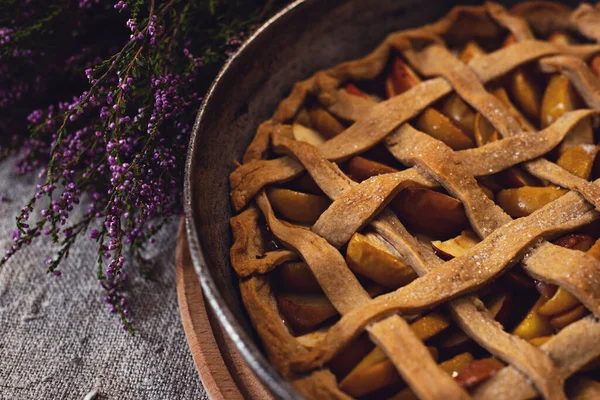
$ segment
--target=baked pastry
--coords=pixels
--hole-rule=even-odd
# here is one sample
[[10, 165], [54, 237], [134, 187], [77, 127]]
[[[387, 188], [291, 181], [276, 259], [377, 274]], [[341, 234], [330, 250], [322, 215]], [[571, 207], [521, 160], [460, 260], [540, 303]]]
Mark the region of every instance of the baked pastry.
[[555, 3], [526, 2], [508, 11], [494, 2], [477, 7], [457, 7], [435, 24], [391, 34], [367, 57], [345, 63], [296, 84], [270, 120], [261, 124], [242, 161], [230, 176], [232, 205], [239, 214], [230, 220], [234, 239], [231, 256], [247, 311], [275, 368], [308, 398], [479, 399], [564, 398], [600, 398], [599, 368], [600, 346], [600, 231], [598, 226], [600, 198], [596, 116], [600, 106], [600, 5], [583, 4], [573, 11]]

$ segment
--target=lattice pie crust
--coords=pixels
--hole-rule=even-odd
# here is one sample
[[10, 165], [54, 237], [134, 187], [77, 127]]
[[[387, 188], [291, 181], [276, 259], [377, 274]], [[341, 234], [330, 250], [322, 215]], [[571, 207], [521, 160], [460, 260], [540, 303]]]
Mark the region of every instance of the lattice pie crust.
[[[296, 84], [270, 120], [261, 124], [242, 161], [230, 176], [232, 205], [239, 214], [230, 220], [235, 242], [231, 250], [231, 263], [239, 276], [241, 293], [249, 315], [275, 368], [308, 398], [374, 397], [444, 399], [596, 398], [600, 393], [594, 361], [600, 357], [600, 245], [598, 228], [600, 193], [594, 164], [597, 148], [593, 132], [600, 104], [600, 5], [583, 4], [573, 11], [555, 3], [526, 2], [508, 11], [494, 2], [478, 7], [457, 7], [435, 24], [390, 34], [374, 51], [362, 59], [346, 62]], [[502, 314], [518, 314], [512, 328]]]

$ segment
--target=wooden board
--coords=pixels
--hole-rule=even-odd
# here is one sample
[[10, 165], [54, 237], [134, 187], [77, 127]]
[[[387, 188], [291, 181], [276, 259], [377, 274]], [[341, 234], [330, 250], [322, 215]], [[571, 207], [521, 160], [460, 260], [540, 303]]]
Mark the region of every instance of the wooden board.
[[274, 399], [254, 375], [205, 303], [199, 281], [194, 269], [189, 251], [184, 221], [182, 217], [179, 228], [176, 253], [176, 280], [179, 308], [187, 341], [203, 385], [210, 399], [216, 400], [259, 399]]

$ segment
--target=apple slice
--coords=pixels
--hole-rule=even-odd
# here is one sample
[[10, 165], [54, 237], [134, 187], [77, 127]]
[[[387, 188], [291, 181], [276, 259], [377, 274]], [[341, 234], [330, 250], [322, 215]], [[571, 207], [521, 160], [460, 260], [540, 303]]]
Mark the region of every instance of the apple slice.
[[572, 310], [560, 315], [554, 317], [550, 320], [550, 324], [558, 331], [559, 331], [572, 323], [581, 319], [589, 313], [589, 312], [582, 304]]
[[387, 98], [389, 98], [403, 93], [412, 87], [421, 82], [421, 81], [417, 74], [405, 63], [404, 63], [400, 57], [396, 56], [393, 62], [391, 71], [386, 80], [385, 85]]
[[528, 173], [523, 171], [518, 167], [515, 166], [499, 172], [495, 175], [499, 182], [506, 188], [518, 188], [526, 186], [543, 186], [539, 180]]
[[567, 76], [560, 74], [555, 74], [550, 79], [542, 100], [541, 117], [541, 124], [543, 128], [550, 125], [565, 113], [579, 108], [581, 101], [573, 86], [571, 84]]
[[552, 335], [554, 332], [554, 328], [550, 323], [548, 318], [538, 313], [537, 310], [545, 303], [545, 299], [541, 296], [526, 316], [517, 326], [512, 333], [526, 340], [536, 337]]
[[542, 315], [549, 316], [553, 316], [565, 313], [570, 310], [576, 307], [580, 304], [579, 300], [563, 288], [559, 287], [554, 296], [549, 299], [538, 309], [538, 313]]
[[521, 268], [517, 267], [511, 269], [502, 276], [502, 278], [505, 282], [509, 283], [511, 287], [515, 290], [520, 291], [525, 291], [531, 289], [535, 287], [535, 281], [523, 272]]
[[[535, 79], [535, 75], [531, 69], [526, 67], [520, 67], [509, 75], [509, 82], [508, 87], [511, 94], [515, 101], [519, 106], [527, 115], [536, 120], [540, 117], [540, 107], [542, 96], [542, 92]], [[517, 42], [513, 35], [509, 35], [502, 47], [507, 47]]]
[[469, 226], [468, 220], [461, 202], [453, 197], [432, 190], [420, 188], [407, 188], [399, 193], [391, 203], [391, 205], [402, 221], [412, 229], [420, 233], [436, 238], [448, 238], [456, 235], [461, 231]]
[[267, 194], [274, 211], [285, 219], [302, 224], [313, 224], [319, 217], [329, 206], [330, 202], [327, 197], [303, 193], [287, 189], [277, 188], [267, 188]]
[[373, 350], [374, 344], [369, 339], [367, 335], [363, 335], [358, 339], [351, 343], [337, 355], [329, 361], [327, 365], [339, 380], [346, 376], [353, 368], [358, 363], [368, 354]]
[[440, 343], [437, 346], [442, 353], [446, 355], [455, 355], [472, 350], [475, 345], [474, 341], [467, 336], [463, 331], [456, 327], [452, 327], [444, 336], [444, 337]]
[[600, 78], [600, 55], [595, 55], [590, 62], [590, 68], [593, 73], [598, 77]]
[[441, 112], [447, 117], [461, 130], [473, 140], [474, 130], [475, 113], [471, 107], [466, 103], [456, 94], [452, 94], [442, 103]]
[[505, 88], [501, 87], [496, 89], [492, 92], [497, 98], [501, 100], [508, 109], [509, 112], [521, 126], [525, 131], [530, 131], [535, 130], [535, 128], [520, 110], [516, 108], [510, 99], [507, 92]]
[[344, 379], [339, 384], [340, 389], [351, 396], [358, 397], [382, 388], [400, 381], [401, 379], [393, 363], [387, 360], [384, 360], [368, 367], [356, 373], [352, 372]]
[[422, 131], [443, 142], [454, 150], [462, 150], [474, 147], [474, 144], [470, 137], [453, 124], [450, 119], [438, 111], [432, 108], [427, 108], [420, 116], [417, 120], [415, 126], [418, 130]]
[[474, 361], [456, 375], [455, 379], [463, 388], [468, 389], [473, 387], [489, 378], [499, 371], [504, 368], [504, 364], [496, 359], [491, 357]]
[[549, 336], [544, 336], [533, 338], [528, 340], [529, 342], [530, 343], [535, 346], [538, 347], [542, 345], [548, 341], [553, 338], [553, 335]]
[[354, 272], [370, 279], [379, 284], [391, 289], [396, 289], [416, 279], [417, 275], [411, 267], [401, 261], [398, 257], [393, 254], [394, 250], [386, 247], [384, 243], [376, 238], [370, 233], [363, 235], [359, 233], [355, 233], [349, 242], [346, 253], [346, 261], [350, 269]]
[[[565, 113], [580, 108], [583, 103], [581, 99], [567, 77], [561, 74], [557, 74], [552, 76], [546, 89], [542, 103], [541, 120], [542, 128], [549, 125]], [[559, 154], [563, 153], [568, 149], [583, 144], [593, 144], [594, 140], [592, 124], [591, 118], [585, 118], [574, 127], [565, 138], [559, 147]]]
[[293, 128], [293, 135], [296, 140], [308, 143], [313, 145], [318, 146], [322, 144], [326, 141], [324, 137], [320, 134], [312, 129], [309, 128], [303, 125], [298, 122], [294, 122], [292, 126]]
[[469, 353], [462, 353], [446, 361], [445, 361], [438, 365], [446, 372], [453, 377], [455, 377], [469, 365], [473, 362], [473, 356]]
[[480, 241], [477, 235], [472, 230], [463, 230], [459, 236], [445, 241], [432, 241], [431, 243], [434, 251], [441, 259], [448, 261], [453, 258], [461, 255], [474, 246]]
[[[340, 382], [339, 387], [348, 394], [354, 397], [359, 397], [376, 391], [388, 386], [401, 382], [401, 378], [392, 362], [385, 357], [381, 360], [357, 370], [358, 365]], [[437, 349], [428, 347], [430, 353], [435, 360], [437, 357]]]
[[525, 186], [519, 188], [507, 189], [500, 191], [496, 196], [496, 203], [499, 206], [512, 217], [516, 218], [530, 215], [533, 212], [541, 208], [547, 204], [559, 198], [565, 194], [567, 190], [555, 187], [535, 187]]
[[480, 147], [493, 140], [489, 140], [493, 137], [495, 138], [499, 136], [494, 128], [485, 117], [481, 113], [477, 113], [475, 117], [474, 124], [474, 135], [475, 141], [478, 147]]
[[586, 252], [596, 245], [594, 240], [591, 236], [584, 234], [570, 234], [561, 237], [553, 241], [553, 244], [570, 249], [572, 249]]
[[[469, 353], [463, 353], [458, 355], [453, 358], [443, 362], [439, 364], [440, 368], [446, 372], [451, 376], [456, 378], [463, 370], [473, 363], [473, 356]], [[418, 398], [410, 388], [405, 388], [395, 395], [387, 400], [417, 400]]]
[[302, 262], [287, 262], [274, 269], [272, 273], [273, 281], [272, 287], [280, 291], [289, 292], [294, 292], [314, 294], [323, 294], [322, 290], [312, 272], [306, 263]]
[[[420, 318], [410, 325], [412, 329], [420, 340], [426, 341], [446, 329], [449, 325], [449, 319], [446, 317], [436, 312], [432, 312], [426, 316]], [[375, 347], [372, 351], [363, 358], [352, 370], [348, 375], [345, 380], [352, 380], [355, 375], [362, 372], [371, 367], [383, 361], [387, 361], [387, 357], [383, 351], [379, 347]], [[431, 354], [437, 357], [437, 350], [430, 350]]]
[[522, 66], [510, 75], [509, 89], [516, 102], [523, 111], [530, 117], [536, 120], [540, 117], [540, 107], [542, 96], [542, 91], [536, 82], [535, 75], [532, 70]]
[[573, 37], [570, 36], [562, 32], [555, 32], [549, 37], [548, 41], [552, 43], [564, 45], [571, 45], [576, 44], [576, 42]]
[[463, 63], [467, 63], [476, 58], [486, 54], [486, 53], [477, 43], [473, 41], [469, 41], [462, 50], [459, 58]]
[[592, 145], [579, 145], [567, 149], [561, 154], [557, 161], [557, 164], [569, 172], [583, 179], [588, 180], [590, 176], [598, 150], [596, 146]]
[[340, 133], [345, 129], [344, 127], [338, 120], [322, 107], [314, 107], [309, 110], [310, 119], [312, 127], [320, 134], [327, 139], [329, 139], [336, 136]]
[[[539, 312], [544, 315], [553, 315], [561, 313], [573, 308], [580, 303], [572, 295], [563, 289], [559, 289], [557, 286], [535, 280], [536, 289], [549, 301], [540, 308]], [[593, 252], [594, 240], [591, 236], [584, 234], [570, 234], [554, 240], [553, 244], [567, 248], [582, 251], [589, 251], [590, 255]], [[597, 249], [600, 250], [600, 245]]]
[[424, 341], [424, 342], [437, 335], [449, 327], [450, 323], [449, 318], [437, 312], [433, 312], [420, 318], [411, 324], [410, 326], [420, 340]]
[[304, 173], [290, 182], [289, 187], [293, 190], [304, 192], [311, 194], [318, 195], [324, 195], [323, 191], [319, 187], [313, 179], [308, 173]]
[[287, 293], [280, 293], [275, 296], [277, 301], [278, 308], [285, 320], [293, 328], [296, 333], [306, 332], [315, 328], [322, 323], [336, 315], [337, 312], [326, 296], [322, 295], [295, 294]]
[[369, 99], [369, 96], [355, 85], [354, 83], [348, 83], [344, 86], [344, 90], [345, 90], [350, 94], [368, 99]]
[[568, 149], [578, 146], [583, 146], [591, 152], [594, 144], [594, 133], [592, 123], [592, 118], [588, 117], [580, 121], [574, 126], [561, 143], [558, 148], [559, 154], [563, 154]]
[[544, 298], [549, 299], [553, 297], [557, 291], [557, 289], [558, 289], [556, 285], [546, 283], [541, 281], [535, 280], [535, 286], [537, 290]]
[[486, 302], [486, 306], [491, 316], [504, 326], [507, 321], [511, 310], [513, 306], [513, 297], [510, 292], [505, 292], [493, 296], [490, 300]]
[[352, 177], [361, 182], [373, 176], [389, 173], [397, 172], [398, 170], [387, 165], [374, 161], [359, 156], [355, 156], [349, 161], [348, 166], [348, 171]]

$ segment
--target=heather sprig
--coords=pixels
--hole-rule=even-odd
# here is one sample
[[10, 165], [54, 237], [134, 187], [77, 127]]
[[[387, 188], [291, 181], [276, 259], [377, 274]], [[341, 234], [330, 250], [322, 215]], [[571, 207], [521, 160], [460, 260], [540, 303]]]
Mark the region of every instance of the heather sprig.
[[[18, 153], [15, 169], [20, 174], [41, 170], [35, 192], [17, 217], [12, 246], [0, 261], [0, 267], [14, 254], [42, 236], [47, 236], [60, 245], [58, 252], [46, 260], [46, 272], [60, 276], [61, 266], [78, 237], [86, 234], [98, 244], [96, 273], [110, 311], [118, 315], [124, 328], [133, 334], [126, 296], [126, 260], [135, 260], [146, 274], [152, 271], [144, 257], [145, 250], [168, 220], [180, 213], [183, 167], [191, 126], [204, 92], [221, 64], [241, 42], [252, 24], [265, 15], [264, 6], [272, 7], [271, 0], [258, 5], [243, 1], [145, 0], [121, 0], [109, 5], [97, 0], [35, 2], [9, 0], [0, 6], [0, 158]], [[85, 209], [74, 219], [74, 210], [84, 205]]]

